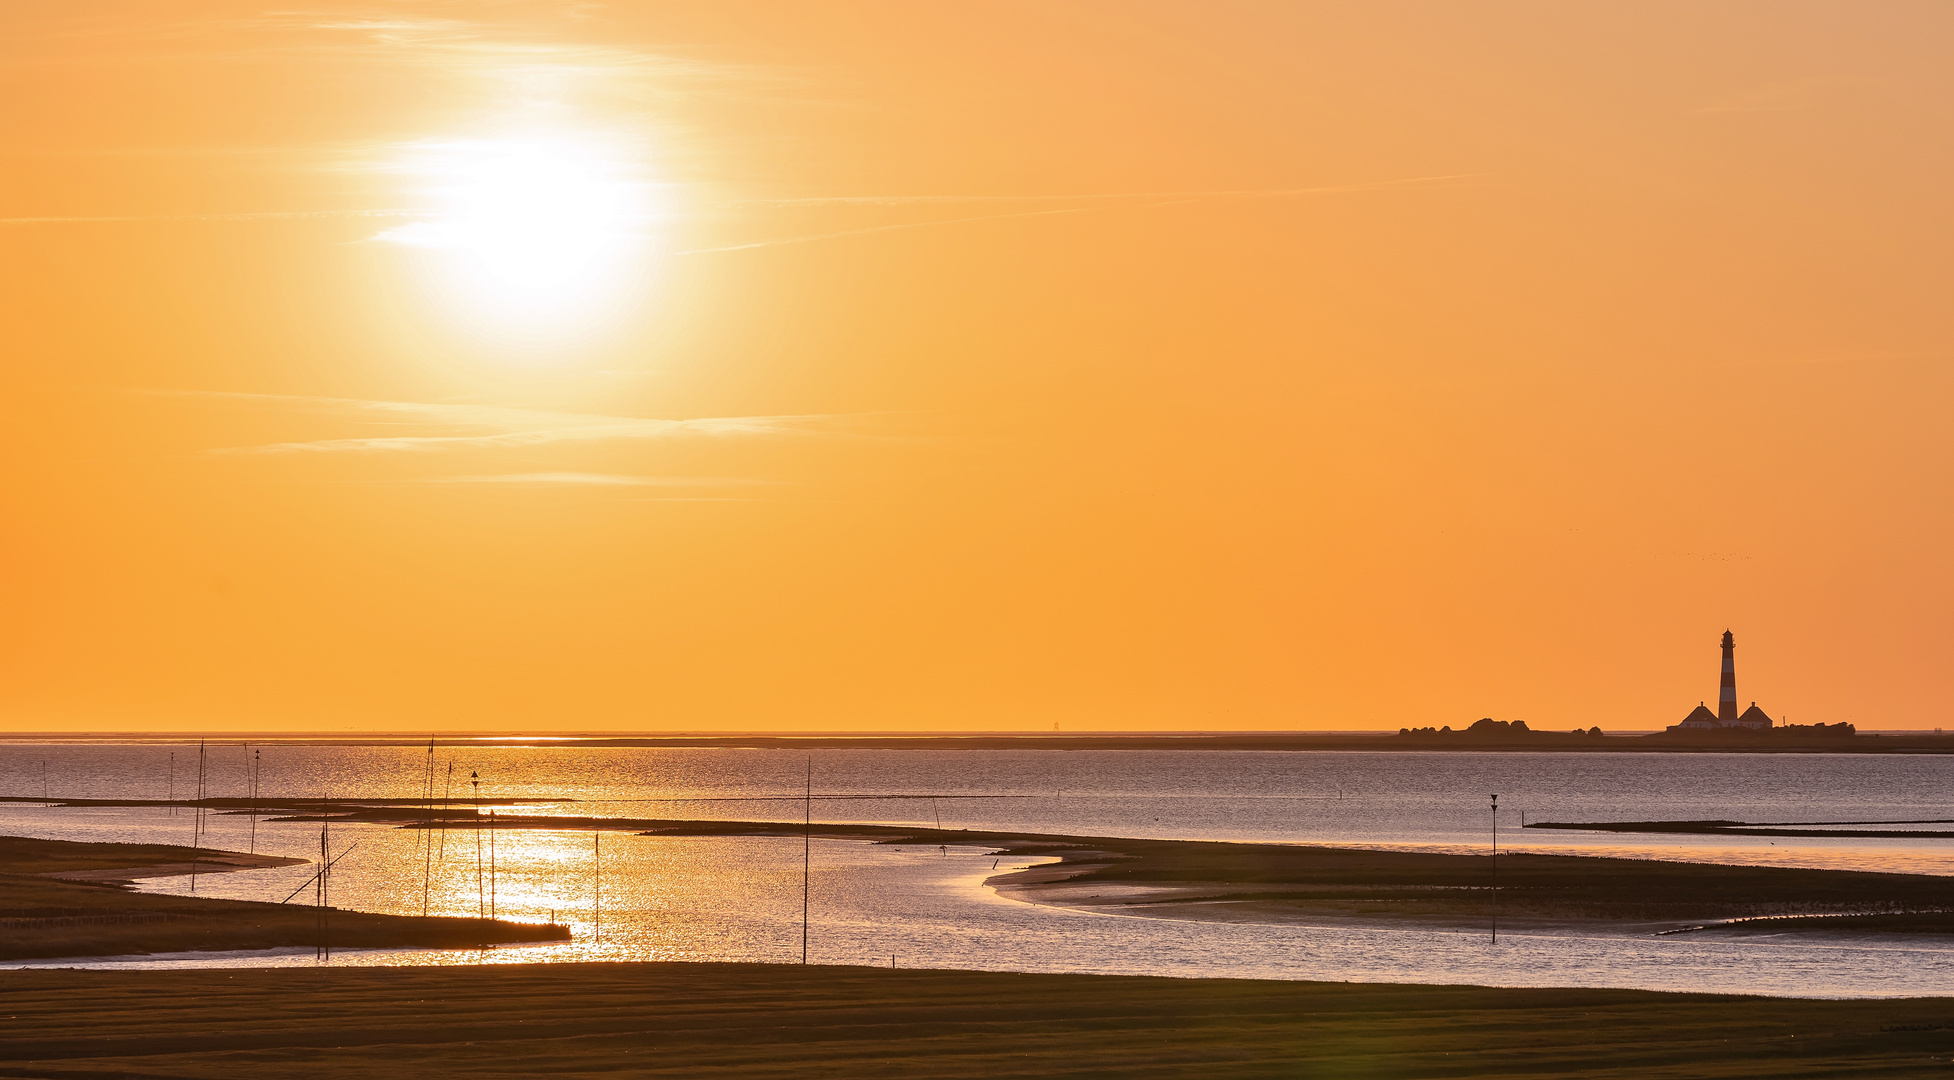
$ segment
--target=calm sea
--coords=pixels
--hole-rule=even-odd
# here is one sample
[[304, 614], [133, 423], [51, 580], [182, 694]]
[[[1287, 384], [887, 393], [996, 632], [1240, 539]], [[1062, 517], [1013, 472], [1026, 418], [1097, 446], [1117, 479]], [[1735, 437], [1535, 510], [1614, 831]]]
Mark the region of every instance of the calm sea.
[[[1495, 826], [1486, 796], [1498, 792], [1501, 849], [1954, 874], [1954, 841], [1644, 836], [1519, 830], [1528, 822], [1722, 818], [1764, 823], [1954, 818], [1954, 756], [1105, 751], [773, 750], [468, 745], [435, 748], [436, 789], [466, 796], [475, 773], [483, 795], [519, 799], [525, 813], [798, 821], [811, 765], [816, 820], [1146, 837], [1317, 843], [1483, 852]], [[1524, 985], [1613, 986], [1827, 996], [1954, 993], [1954, 952], [1893, 940], [1545, 933], [1504, 934], [1495, 946], [1482, 933], [1177, 921], [1075, 912], [1000, 898], [982, 883], [1003, 866], [983, 848], [899, 848], [817, 839], [811, 881], [809, 942], [813, 962], [989, 969]], [[426, 851], [420, 831], [353, 825], [333, 829], [335, 904], [383, 912], [473, 914], [493, 903], [498, 916], [570, 923], [574, 942], [479, 953], [341, 952], [332, 963], [401, 964], [617, 959], [800, 960], [802, 842], [775, 838], [661, 838], [612, 833], [498, 830], [493, 853], [452, 832]], [[264, 797], [419, 797], [430, 756], [422, 747], [209, 745], [205, 780], [211, 796], [244, 796], [254, 754]], [[0, 745], [0, 794], [85, 798], [183, 798], [191, 792], [199, 756], [194, 743]], [[56, 838], [190, 843], [192, 814], [161, 808], [58, 808], [0, 803], [0, 833]], [[318, 828], [215, 815], [206, 845], [315, 857]], [[307, 866], [200, 877], [199, 895], [280, 901], [312, 875]], [[151, 959], [129, 963], [312, 964], [303, 954]], [[187, 892], [186, 878], [154, 880], [156, 892]], [[494, 897], [478, 866], [494, 857]]]

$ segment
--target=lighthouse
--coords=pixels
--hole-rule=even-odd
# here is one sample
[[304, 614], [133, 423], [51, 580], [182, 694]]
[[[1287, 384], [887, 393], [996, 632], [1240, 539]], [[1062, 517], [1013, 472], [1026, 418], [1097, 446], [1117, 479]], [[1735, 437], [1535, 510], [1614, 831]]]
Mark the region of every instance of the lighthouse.
[[1722, 639], [1722, 661], [1717, 719], [1721, 726], [1734, 726], [1739, 720], [1734, 669], [1734, 635], [1727, 629]]
[[1740, 715], [1737, 704], [1734, 665], [1734, 634], [1727, 629], [1722, 638], [1722, 660], [1718, 708], [1713, 712], [1705, 702], [1701, 703], [1678, 724], [1667, 730], [1694, 732], [1727, 731], [1733, 728], [1755, 731], [1772, 729], [1775, 725], [1773, 719], [1753, 702]]

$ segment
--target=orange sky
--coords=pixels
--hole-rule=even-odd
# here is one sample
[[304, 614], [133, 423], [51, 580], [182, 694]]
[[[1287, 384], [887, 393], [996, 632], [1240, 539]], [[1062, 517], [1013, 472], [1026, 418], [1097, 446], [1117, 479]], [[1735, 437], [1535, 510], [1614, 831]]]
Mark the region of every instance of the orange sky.
[[324, 3], [291, 11], [213, 1], [10, 5], [0, 15], [0, 544], [0, 722], [9, 730], [653, 730], [1368, 729], [1517, 717], [1543, 727], [1659, 728], [1716, 692], [1718, 636], [1737, 632], [1740, 699], [1793, 721], [1932, 728], [1954, 698], [1949, 349], [1954, 271], [1954, 9], [1942, 3], [746, 3]]

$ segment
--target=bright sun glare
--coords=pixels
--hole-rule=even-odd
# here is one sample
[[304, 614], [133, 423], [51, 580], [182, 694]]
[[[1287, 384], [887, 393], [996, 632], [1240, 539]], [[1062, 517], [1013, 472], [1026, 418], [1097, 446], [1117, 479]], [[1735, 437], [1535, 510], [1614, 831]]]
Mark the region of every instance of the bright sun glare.
[[558, 329], [597, 318], [619, 301], [643, 271], [647, 233], [659, 216], [636, 162], [610, 142], [592, 135], [557, 135], [411, 143], [391, 169], [411, 176], [434, 208], [430, 218], [384, 231], [376, 239], [428, 250], [442, 290], [462, 302], [465, 317], [498, 328]]

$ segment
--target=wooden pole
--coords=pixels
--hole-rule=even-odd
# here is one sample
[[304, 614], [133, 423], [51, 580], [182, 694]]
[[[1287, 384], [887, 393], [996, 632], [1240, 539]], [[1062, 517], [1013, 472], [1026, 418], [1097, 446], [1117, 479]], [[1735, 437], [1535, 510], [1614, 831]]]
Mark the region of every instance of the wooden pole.
[[320, 868], [314, 877], [315, 897], [315, 930], [318, 935], [315, 944], [315, 961], [323, 957], [324, 932], [323, 920], [324, 916], [324, 872], [327, 861], [323, 814], [323, 804], [321, 804], [322, 822], [322, 831], [320, 841]]
[[482, 830], [479, 818], [479, 782], [478, 773], [471, 771], [471, 783], [474, 794], [473, 802], [477, 816], [477, 823], [475, 827], [475, 833], [477, 852], [478, 918], [484, 917], [486, 908], [483, 878], [483, 863]]
[[424, 808], [422, 839], [424, 850], [423, 918], [428, 917], [429, 913], [431, 882], [431, 868], [434, 839], [432, 825], [433, 808], [432, 803], [433, 765], [434, 740], [431, 736], [424, 761], [424, 781], [423, 786]]
[[454, 770], [454, 763], [451, 759], [447, 767], [447, 774], [444, 789], [442, 816], [440, 827], [440, 847], [439, 861], [445, 861], [445, 836], [451, 804], [452, 783]]
[[329, 865], [328, 817], [323, 795], [318, 805], [321, 819], [320, 854], [319, 870], [314, 878], [315, 892], [315, 929], [318, 935], [315, 947], [315, 961], [325, 958], [326, 928], [326, 871]]
[[1493, 794], [1491, 806], [1491, 825], [1492, 845], [1491, 849], [1492, 867], [1492, 905], [1491, 938], [1493, 943], [1497, 942], [1498, 893], [1497, 868], [1497, 794]]
[[322, 812], [322, 851], [324, 855], [320, 872], [321, 918], [322, 935], [321, 942], [324, 957], [329, 961], [330, 957], [329, 931], [330, 909], [330, 894], [329, 877], [331, 866], [329, 837], [330, 819], [330, 808], [329, 803]]
[[804, 855], [803, 878], [803, 947], [802, 964], [807, 965], [809, 961], [809, 909], [811, 854], [811, 754], [807, 759], [806, 784], [804, 800]]
[[257, 799], [258, 795], [259, 751], [253, 750], [247, 760], [247, 786], [251, 802], [250, 819], [250, 852], [255, 854], [255, 835], [258, 813]]
[[192, 866], [190, 878], [190, 890], [194, 895], [196, 891], [201, 831], [204, 821], [203, 800], [205, 792], [206, 764], [205, 742], [200, 739], [196, 794], [196, 805], [193, 811], [193, 823]]

